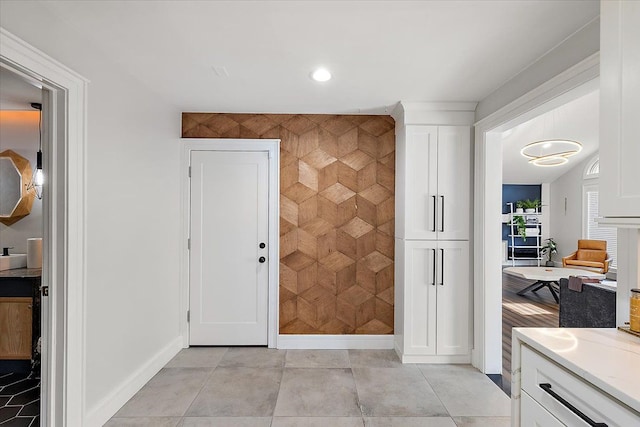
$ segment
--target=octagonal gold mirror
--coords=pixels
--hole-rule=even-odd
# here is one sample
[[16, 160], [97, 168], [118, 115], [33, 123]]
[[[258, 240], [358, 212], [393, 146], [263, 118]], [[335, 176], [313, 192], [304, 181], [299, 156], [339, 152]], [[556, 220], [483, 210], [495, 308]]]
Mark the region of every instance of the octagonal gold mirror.
[[34, 190], [27, 190], [31, 177], [32, 171], [29, 161], [25, 158], [11, 150], [6, 150], [0, 153], [0, 222], [6, 225], [10, 225], [30, 214], [35, 196]]

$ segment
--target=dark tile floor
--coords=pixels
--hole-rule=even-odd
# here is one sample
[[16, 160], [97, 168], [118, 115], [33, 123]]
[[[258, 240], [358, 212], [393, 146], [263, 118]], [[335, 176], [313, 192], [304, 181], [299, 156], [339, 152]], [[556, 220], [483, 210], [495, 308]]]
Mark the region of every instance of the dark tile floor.
[[40, 409], [40, 379], [34, 379], [24, 375], [10, 373], [8, 374], [0, 374], [0, 426], [5, 427], [36, 427], [40, 425], [39, 415]]

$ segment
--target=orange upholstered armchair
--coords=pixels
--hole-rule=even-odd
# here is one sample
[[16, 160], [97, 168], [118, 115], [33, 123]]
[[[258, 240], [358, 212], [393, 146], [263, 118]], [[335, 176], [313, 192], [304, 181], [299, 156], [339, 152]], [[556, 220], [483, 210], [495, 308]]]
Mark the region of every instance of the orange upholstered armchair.
[[578, 240], [578, 250], [568, 256], [562, 258], [563, 263], [563, 267], [584, 269], [601, 273], [607, 273], [610, 260], [606, 251], [607, 242], [602, 240]]

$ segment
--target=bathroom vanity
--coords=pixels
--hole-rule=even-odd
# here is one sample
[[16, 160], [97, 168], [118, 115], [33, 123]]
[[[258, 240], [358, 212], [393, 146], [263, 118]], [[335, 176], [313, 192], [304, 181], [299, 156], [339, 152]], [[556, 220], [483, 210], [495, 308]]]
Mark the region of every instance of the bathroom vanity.
[[41, 269], [34, 269], [20, 268], [0, 271], [0, 372], [6, 372], [20, 370], [30, 372], [39, 375], [40, 367], [40, 354], [38, 348], [38, 341], [40, 337], [40, 315], [41, 299], [40, 295], [41, 281]]
[[512, 375], [512, 426], [566, 426], [589, 425], [604, 427], [640, 426], [640, 338], [615, 329], [575, 328], [515, 328], [513, 332]]

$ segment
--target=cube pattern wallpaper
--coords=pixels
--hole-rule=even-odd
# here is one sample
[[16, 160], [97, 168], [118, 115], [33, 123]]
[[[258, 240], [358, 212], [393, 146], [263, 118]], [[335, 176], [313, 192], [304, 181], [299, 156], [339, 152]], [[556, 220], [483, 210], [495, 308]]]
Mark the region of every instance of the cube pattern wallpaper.
[[389, 116], [351, 115], [187, 113], [182, 114], [182, 137], [187, 138], [280, 138], [280, 290], [280, 334], [392, 334], [394, 314], [394, 192], [395, 170], [395, 121]]

